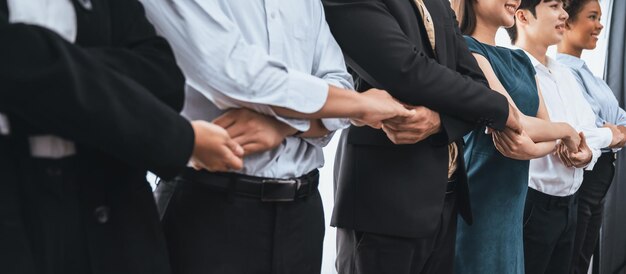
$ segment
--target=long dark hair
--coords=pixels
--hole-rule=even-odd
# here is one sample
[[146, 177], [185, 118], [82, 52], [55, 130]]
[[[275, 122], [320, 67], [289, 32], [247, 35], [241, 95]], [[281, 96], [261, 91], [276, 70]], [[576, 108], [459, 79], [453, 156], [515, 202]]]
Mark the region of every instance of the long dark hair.
[[477, 20], [476, 15], [474, 8], [474, 4], [475, 0], [453, 0], [452, 2], [454, 11], [455, 11], [457, 18], [460, 30], [465, 35], [471, 35], [475, 30], [477, 24]]

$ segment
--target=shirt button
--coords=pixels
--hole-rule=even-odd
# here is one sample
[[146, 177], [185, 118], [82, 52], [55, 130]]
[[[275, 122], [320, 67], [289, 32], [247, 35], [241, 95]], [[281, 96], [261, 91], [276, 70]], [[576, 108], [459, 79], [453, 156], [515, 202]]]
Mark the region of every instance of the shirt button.
[[97, 222], [101, 224], [104, 224], [108, 222], [110, 215], [110, 210], [108, 207], [104, 206], [98, 206], [94, 211], [94, 216]]

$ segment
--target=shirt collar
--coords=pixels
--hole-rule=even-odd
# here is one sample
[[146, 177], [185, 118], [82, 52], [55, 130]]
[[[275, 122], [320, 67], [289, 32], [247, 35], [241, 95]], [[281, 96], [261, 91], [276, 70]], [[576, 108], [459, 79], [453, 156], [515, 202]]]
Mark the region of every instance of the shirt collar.
[[556, 57], [559, 62], [573, 68], [578, 69], [582, 69], [585, 64], [584, 60], [581, 59], [577, 57], [567, 54], [557, 53]]
[[563, 67], [561, 64], [554, 59], [549, 56], [546, 56], [547, 64], [547, 66], [543, 65], [542, 63], [529, 53], [526, 51], [522, 49], [523, 52], [527, 55], [535, 69], [535, 70], [539, 69], [544, 71], [550, 74], [554, 73], [553, 72], [561, 70]]

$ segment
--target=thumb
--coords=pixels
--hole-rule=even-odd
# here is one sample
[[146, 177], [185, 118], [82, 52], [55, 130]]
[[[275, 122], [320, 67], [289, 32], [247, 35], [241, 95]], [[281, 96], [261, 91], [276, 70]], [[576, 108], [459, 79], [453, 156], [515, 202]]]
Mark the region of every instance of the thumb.
[[581, 138], [579, 147], [585, 147], [587, 146], [586, 142], [586, 138], [583, 132], [581, 131], [579, 134], [580, 138]]

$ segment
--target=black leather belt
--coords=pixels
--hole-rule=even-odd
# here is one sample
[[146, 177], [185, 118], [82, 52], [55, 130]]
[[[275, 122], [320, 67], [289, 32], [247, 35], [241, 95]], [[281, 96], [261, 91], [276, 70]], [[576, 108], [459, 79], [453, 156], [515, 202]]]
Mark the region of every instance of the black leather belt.
[[176, 179], [185, 183], [196, 184], [244, 196], [259, 198], [265, 202], [287, 202], [306, 197], [314, 193], [319, 184], [319, 173], [317, 169], [312, 171], [307, 174], [297, 178], [283, 179], [269, 178], [250, 176], [233, 173], [216, 173], [204, 171], [199, 171], [188, 168]]

